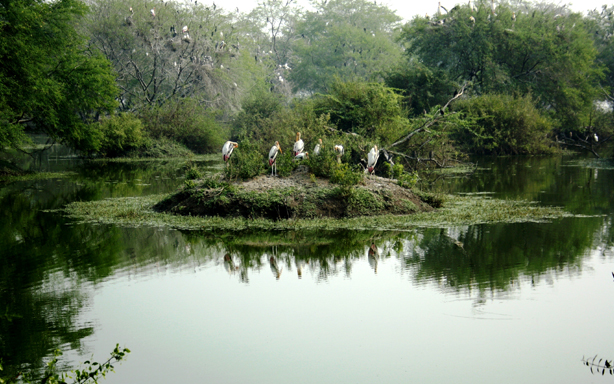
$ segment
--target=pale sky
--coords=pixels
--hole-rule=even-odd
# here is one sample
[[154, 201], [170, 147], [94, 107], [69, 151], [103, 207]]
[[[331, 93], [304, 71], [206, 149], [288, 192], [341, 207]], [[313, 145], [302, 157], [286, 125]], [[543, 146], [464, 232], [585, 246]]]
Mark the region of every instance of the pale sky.
[[[415, 15], [423, 15], [427, 13], [430, 15], [436, 13], [438, 0], [410, 1], [412, 0], [378, 0], [378, 4], [382, 2], [392, 9], [397, 11], [396, 13], [405, 20], [410, 20]], [[585, 12], [596, 8], [601, 9], [602, 4], [614, 5], [614, 0], [584, 0], [582, 1], [569, 2], [572, 10], [578, 12]], [[218, 4], [227, 10], [233, 10], [238, 6], [241, 12], [246, 12], [258, 5], [258, 1], [250, 0], [218, 0]], [[465, 3], [468, 1], [442, 0], [442, 5], [449, 9], [460, 3]], [[298, 0], [299, 4], [305, 7], [309, 4], [309, 0]], [[552, 3], [559, 4], [566, 4], [567, 2], [552, 1]], [[212, 0], [204, 0], [203, 3], [208, 3]]]

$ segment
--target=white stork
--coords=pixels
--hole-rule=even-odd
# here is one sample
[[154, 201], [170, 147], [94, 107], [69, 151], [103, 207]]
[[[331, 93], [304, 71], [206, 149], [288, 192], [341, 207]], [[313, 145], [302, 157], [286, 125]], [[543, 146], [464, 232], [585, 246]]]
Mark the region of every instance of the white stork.
[[238, 147], [238, 143], [230, 141], [227, 141], [223, 146], [222, 151], [224, 163], [225, 161], [228, 167], [228, 162], [231, 155], [234, 149]]
[[296, 135], [296, 141], [293, 148], [293, 154], [295, 157], [302, 153], [304, 149], [304, 143], [302, 139], [301, 140], [301, 136], [300, 132], [297, 132]]
[[270, 150], [268, 160], [269, 158], [269, 166], [271, 166], [272, 173], [271, 176], [275, 175], [276, 177], [276, 158], [279, 151], [279, 153], [283, 153], [281, 149], [278, 141], [276, 141], [275, 144]]
[[595, 142], [598, 142], [598, 136], [595, 132], [594, 134], [594, 138]]
[[318, 139], [318, 144], [316, 144], [316, 145], [313, 152], [316, 156], [320, 154], [321, 147], [322, 143], [322, 139]]
[[155, 17], [155, 8], [152, 8], [150, 11], [152, 17]]
[[374, 168], [377, 163], [379, 156], [379, 152], [376, 144], [370, 151], [368, 154], [368, 158], [367, 171], [369, 174], [373, 174]]
[[308, 153], [309, 152], [302, 152], [295, 156], [294, 160], [302, 160], [307, 159], [309, 158]]
[[341, 157], [342, 157], [344, 153], [344, 149], [342, 145], [335, 145], [334, 147], [334, 151], [337, 152], [337, 159], [338, 163], [341, 163]]

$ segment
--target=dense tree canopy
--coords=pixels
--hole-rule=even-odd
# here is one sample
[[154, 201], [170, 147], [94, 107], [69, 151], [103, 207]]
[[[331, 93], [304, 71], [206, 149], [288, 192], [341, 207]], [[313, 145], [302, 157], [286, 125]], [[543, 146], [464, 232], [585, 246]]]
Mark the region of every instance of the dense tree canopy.
[[479, 1], [476, 6], [463, 5], [431, 18], [417, 17], [404, 27], [402, 36], [408, 45], [408, 54], [419, 58], [431, 70], [439, 69], [445, 71], [449, 78], [459, 83], [471, 81], [473, 91], [479, 94], [492, 92], [501, 93], [533, 94], [542, 108], [551, 112], [565, 126], [578, 126], [583, 113], [590, 109], [597, 90], [596, 86], [602, 73], [601, 67], [594, 64], [597, 52], [585, 27], [582, 15], [568, 12], [564, 7], [546, 7], [529, 3], [518, 5], [500, 4], [493, 10], [491, 2]]
[[303, 20], [297, 24], [294, 50], [295, 58], [292, 63], [293, 69], [291, 76], [297, 90], [312, 92], [326, 91], [331, 82], [338, 78], [342, 80], [379, 80], [383, 72], [398, 62], [402, 52], [401, 48], [394, 40], [396, 28], [399, 24], [400, 18], [387, 7], [364, 0], [331, 0], [311, 3], [315, 10], [306, 13]]
[[95, 149], [100, 143], [100, 134], [88, 124], [102, 113], [115, 109], [117, 90], [113, 74], [107, 60], [95, 51], [88, 49], [84, 43], [84, 38], [75, 30], [75, 21], [87, 11], [87, 7], [78, 0], [58, 0], [50, 2], [41, 0], [24, 0], [14, 1], [2, 0], [0, 4], [0, 99], [0, 147], [17, 146], [22, 142], [24, 129], [28, 125], [70, 145], [85, 150]]

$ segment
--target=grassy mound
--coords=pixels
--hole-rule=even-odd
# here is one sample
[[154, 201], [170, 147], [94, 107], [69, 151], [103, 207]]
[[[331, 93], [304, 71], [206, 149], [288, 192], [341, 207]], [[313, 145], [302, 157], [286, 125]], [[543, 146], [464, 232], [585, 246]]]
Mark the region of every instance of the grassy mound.
[[377, 177], [368, 178], [363, 185], [347, 187], [329, 184], [327, 180], [310, 177], [306, 174], [296, 174], [288, 178], [280, 178], [261, 176], [248, 182], [226, 183], [208, 179], [200, 185], [196, 183], [189, 185], [181, 191], [168, 197], [154, 206], [155, 210], [179, 215], [260, 218], [276, 220], [281, 219], [314, 218], [343, 218], [392, 214], [407, 214], [432, 211], [438, 200], [430, 196], [418, 196], [408, 189], [399, 186], [390, 180]]

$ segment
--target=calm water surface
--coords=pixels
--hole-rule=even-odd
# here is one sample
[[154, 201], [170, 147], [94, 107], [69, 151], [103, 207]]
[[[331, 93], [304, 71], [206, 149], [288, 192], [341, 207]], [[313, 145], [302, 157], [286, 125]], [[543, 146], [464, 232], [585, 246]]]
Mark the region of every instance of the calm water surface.
[[[450, 193], [487, 193], [497, 198], [523, 199], [560, 207], [582, 216], [545, 223], [481, 225], [433, 229], [416, 228], [406, 232], [350, 231], [297, 233], [264, 232], [210, 235], [156, 228], [124, 228], [112, 226], [76, 224], [57, 213], [43, 211], [62, 207], [70, 201], [170, 192], [183, 183], [183, 162], [148, 162], [123, 164], [54, 159], [53, 154], [36, 165], [45, 169], [73, 171], [67, 178], [11, 183], [0, 188], [0, 353], [8, 371], [40, 366], [55, 347], [64, 350], [62, 363], [70, 368], [87, 359], [105, 360], [117, 342], [133, 351], [107, 380], [110, 384], [139, 382], [274, 383], [540, 382], [573, 383], [613, 381], [611, 375], [594, 375], [580, 362], [585, 355], [614, 359], [613, 251], [614, 165], [612, 161], [574, 158], [480, 159], [480, 169], [471, 176], [436, 180], [434, 187]], [[201, 168], [215, 172], [221, 165], [214, 161], [199, 161]], [[378, 253], [368, 251], [373, 243]]]

